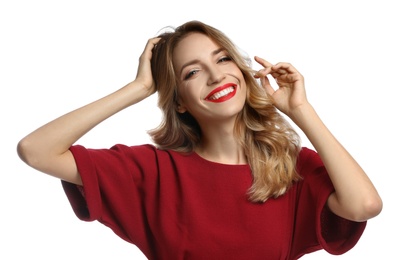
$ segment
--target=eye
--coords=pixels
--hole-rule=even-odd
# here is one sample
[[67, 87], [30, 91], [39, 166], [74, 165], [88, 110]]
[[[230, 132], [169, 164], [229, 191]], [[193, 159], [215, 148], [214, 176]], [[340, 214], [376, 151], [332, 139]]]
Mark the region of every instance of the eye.
[[184, 80], [186, 80], [190, 78], [197, 73], [198, 73], [199, 70], [197, 69], [193, 69], [195, 70], [191, 70], [185, 75]]
[[218, 61], [218, 63], [222, 63], [227, 62], [232, 60], [231, 57], [227, 56], [225, 56], [221, 57]]

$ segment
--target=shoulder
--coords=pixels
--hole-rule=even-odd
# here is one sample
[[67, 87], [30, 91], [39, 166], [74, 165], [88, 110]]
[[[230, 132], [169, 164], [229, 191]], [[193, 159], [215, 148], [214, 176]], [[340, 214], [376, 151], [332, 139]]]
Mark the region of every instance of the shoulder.
[[316, 151], [307, 147], [302, 147], [298, 156], [297, 163], [299, 166], [304, 165], [305, 165], [312, 162], [315, 163], [320, 163], [321, 165], [323, 164], [319, 155]]
[[103, 159], [110, 158], [129, 159], [151, 161], [151, 159], [162, 158], [179, 159], [184, 160], [192, 157], [192, 154], [186, 154], [180, 153], [176, 151], [170, 150], [163, 150], [159, 148], [152, 144], [129, 145], [123, 144], [116, 144], [108, 148], [87, 148], [81, 145], [75, 145], [70, 148], [75, 157], [83, 157], [87, 159], [92, 158], [98, 158]]
[[300, 175], [304, 177], [306, 177], [306, 175], [319, 173], [326, 172], [323, 161], [321, 159], [318, 153], [314, 150], [306, 147], [302, 147], [297, 160], [297, 169]]
[[305, 160], [310, 158], [308, 157], [312, 157], [317, 155], [317, 152], [314, 150], [310, 148], [306, 147], [302, 147], [300, 151], [298, 160]]
[[120, 154], [120, 156], [124, 156], [126, 160], [140, 164], [144, 164], [146, 165], [150, 163], [152, 164], [161, 166], [166, 164], [187, 163], [193, 159], [193, 153], [186, 154], [171, 150], [167, 150], [161, 149], [156, 146], [152, 144], [146, 144], [136, 145], [130, 146], [121, 144], [117, 144], [112, 147], [108, 150], [113, 150]]
[[133, 155], [141, 157], [153, 156], [157, 157], [162, 156], [182, 156], [182, 154], [178, 152], [171, 150], [166, 150], [160, 149], [156, 146], [152, 144], [146, 144], [136, 145], [130, 146], [122, 144], [117, 144], [110, 148], [112, 150], [118, 150], [126, 154], [127, 155]]

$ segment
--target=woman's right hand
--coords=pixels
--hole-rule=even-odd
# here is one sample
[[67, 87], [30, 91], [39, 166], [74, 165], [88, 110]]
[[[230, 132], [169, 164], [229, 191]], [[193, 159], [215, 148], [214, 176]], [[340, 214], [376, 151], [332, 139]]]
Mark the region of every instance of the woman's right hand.
[[150, 95], [154, 93], [156, 89], [152, 74], [151, 67], [152, 50], [154, 48], [161, 38], [158, 37], [149, 39], [146, 45], [144, 50], [139, 59], [139, 64], [136, 78], [134, 82], [141, 85], [146, 89], [148, 90], [148, 95]]

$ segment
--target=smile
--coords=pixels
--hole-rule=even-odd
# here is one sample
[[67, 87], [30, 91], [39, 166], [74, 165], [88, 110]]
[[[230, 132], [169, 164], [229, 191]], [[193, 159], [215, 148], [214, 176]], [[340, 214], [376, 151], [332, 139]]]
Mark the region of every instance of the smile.
[[223, 102], [230, 99], [231, 98], [235, 95], [236, 91], [236, 85], [230, 83], [223, 86], [217, 88], [210, 93], [205, 99], [206, 100], [212, 102]]

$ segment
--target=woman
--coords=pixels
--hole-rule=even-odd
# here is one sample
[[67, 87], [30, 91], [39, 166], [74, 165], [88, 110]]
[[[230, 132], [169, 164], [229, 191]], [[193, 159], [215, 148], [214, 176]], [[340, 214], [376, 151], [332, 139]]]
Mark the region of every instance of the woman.
[[[149, 259], [297, 259], [306, 254], [323, 248], [333, 254], [341, 254], [352, 248], [358, 241], [369, 219], [378, 215], [382, 208], [382, 202], [375, 188], [360, 166], [334, 137], [322, 122], [306, 97], [303, 76], [289, 63], [280, 63], [273, 65], [258, 56], [254, 60], [264, 67], [258, 71], [253, 71], [248, 60], [241, 56], [234, 45], [223, 33], [212, 27], [197, 21], [191, 21], [148, 41], [140, 59], [136, 79], [110, 95], [64, 115], [32, 132], [18, 143], [18, 152], [22, 160], [36, 169], [61, 179], [66, 193], [77, 216], [86, 221], [97, 220], [109, 227], [122, 238], [138, 246]], [[102, 121], [122, 110], [143, 100], [158, 91], [160, 107], [165, 115], [159, 127], [149, 132], [157, 146], [149, 144], [136, 146], [116, 145], [108, 149], [88, 149], [74, 143], [81, 137]], [[278, 111], [288, 116], [304, 132], [316, 151], [300, 146], [299, 137]], [[279, 84], [276, 90], [270, 85], [269, 76]]]

